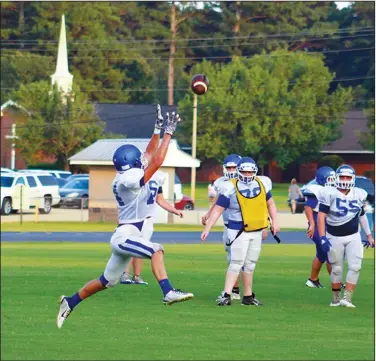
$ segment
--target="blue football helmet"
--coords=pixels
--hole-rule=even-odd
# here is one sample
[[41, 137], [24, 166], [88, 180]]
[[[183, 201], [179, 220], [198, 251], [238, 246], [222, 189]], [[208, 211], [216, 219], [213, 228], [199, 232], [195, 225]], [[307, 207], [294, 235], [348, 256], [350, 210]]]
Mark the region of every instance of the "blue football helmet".
[[[238, 177], [238, 180], [246, 184], [250, 184], [255, 178], [258, 171], [258, 168], [255, 161], [252, 158], [248, 157], [243, 157], [238, 163], [236, 169]], [[250, 176], [246, 176], [241, 173], [245, 171], [254, 173]]]
[[238, 165], [237, 164], [241, 158], [241, 156], [236, 154], [230, 154], [224, 159], [223, 166], [223, 173], [224, 175], [227, 179], [236, 178], [237, 176], [236, 168], [235, 171], [231, 172], [228, 171], [227, 167], [235, 167]]
[[125, 171], [132, 168], [136, 168], [145, 169], [145, 161], [142, 152], [135, 146], [130, 144], [126, 144], [119, 147], [115, 152], [113, 156], [113, 162], [115, 167], [117, 171]]
[[[340, 189], [350, 189], [354, 187], [355, 187], [355, 176], [356, 178], [355, 170], [349, 165], [343, 165], [339, 167], [338, 167], [336, 171], [335, 186]], [[351, 180], [346, 180], [340, 178], [345, 176], [347, 177], [351, 177]]]
[[336, 174], [333, 168], [326, 166], [324, 166], [317, 169], [315, 179], [318, 184], [322, 186], [335, 186], [335, 176]]

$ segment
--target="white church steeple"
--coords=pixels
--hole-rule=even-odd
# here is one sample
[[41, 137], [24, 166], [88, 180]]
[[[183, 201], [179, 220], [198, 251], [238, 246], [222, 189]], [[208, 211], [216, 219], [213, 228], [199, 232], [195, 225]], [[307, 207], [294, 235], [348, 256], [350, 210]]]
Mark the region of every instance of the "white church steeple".
[[72, 92], [73, 75], [69, 74], [68, 64], [67, 45], [66, 36], [65, 21], [65, 17], [66, 16], [62, 15], [61, 27], [59, 40], [57, 62], [56, 69], [55, 73], [51, 76], [52, 84], [53, 85], [56, 83], [59, 89], [63, 91], [65, 95], [67, 95]]

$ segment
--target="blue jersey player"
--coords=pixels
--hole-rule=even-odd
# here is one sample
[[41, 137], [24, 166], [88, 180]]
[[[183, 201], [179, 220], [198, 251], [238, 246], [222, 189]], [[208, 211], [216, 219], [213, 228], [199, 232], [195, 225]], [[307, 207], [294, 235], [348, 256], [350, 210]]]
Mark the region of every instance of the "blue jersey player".
[[[143, 225], [149, 211], [147, 202], [151, 195], [148, 182], [160, 167], [165, 158], [170, 140], [180, 120], [179, 115], [174, 113], [170, 116], [167, 112], [167, 117], [163, 139], [159, 147], [159, 133], [163, 123], [163, 118], [157, 115], [156, 129], [146, 150], [145, 157], [138, 148], [132, 145], [123, 145], [116, 150], [113, 157], [113, 162], [116, 169], [116, 174], [112, 186], [113, 192], [118, 204], [118, 226], [110, 240], [112, 254], [102, 275], [98, 278], [90, 281], [71, 297], [62, 296], [57, 317], [57, 327], [61, 328], [66, 319], [80, 302], [98, 292], [114, 286], [118, 283], [126, 266], [130, 261], [132, 257], [146, 258], [151, 259], [152, 272], [159, 283], [163, 293], [163, 304], [171, 304], [193, 298], [193, 294], [184, 292], [173, 288], [168, 279], [163, 260], [163, 249], [162, 245], [150, 242], [148, 235], [143, 233]], [[157, 114], [160, 114], [160, 107], [158, 106]]]
[[335, 172], [331, 167], [323, 166], [316, 171], [315, 182], [307, 185], [303, 191], [306, 201], [304, 209], [308, 222], [308, 228], [307, 233], [308, 237], [312, 239], [316, 246], [316, 255], [312, 262], [312, 266], [310, 278], [306, 281], [306, 286], [312, 288], [323, 288], [319, 280], [319, 274], [323, 264], [326, 262], [328, 272], [331, 273], [331, 266], [327, 259], [327, 254], [322, 250], [320, 238], [318, 234], [317, 219], [319, 209], [318, 202], [318, 197], [323, 188], [327, 186], [334, 186], [335, 176]]

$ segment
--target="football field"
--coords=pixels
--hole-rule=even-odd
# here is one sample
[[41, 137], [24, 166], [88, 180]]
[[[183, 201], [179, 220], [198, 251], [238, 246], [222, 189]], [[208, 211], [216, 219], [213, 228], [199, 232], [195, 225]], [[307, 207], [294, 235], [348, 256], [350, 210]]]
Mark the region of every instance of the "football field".
[[312, 245], [265, 244], [255, 273], [254, 288], [257, 297], [265, 307], [245, 307], [235, 300], [231, 307], [217, 307], [214, 301], [222, 290], [226, 268], [225, 253], [221, 244], [165, 245], [165, 261], [172, 286], [195, 293], [193, 301], [167, 306], [162, 305], [162, 294], [150, 271], [149, 261], [145, 261], [143, 276], [150, 286], [122, 285], [102, 292], [81, 303], [73, 312], [60, 330], [55, 326], [60, 294], [71, 295], [87, 281], [100, 276], [110, 255], [109, 244], [56, 242], [50, 243], [17, 243], [3, 242], [1, 260], [1, 329], [1, 360], [265, 360], [372, 360], [374, 356], [374, 286], [373, 249], [366, 250], [358, 288], [353, 299], [357, 309], [329, 308], [331, 294], [328, 275], [323, 272], [320, 278], [326, 289], [310, 289], [304, 286], [310, 270], [314, 249]]

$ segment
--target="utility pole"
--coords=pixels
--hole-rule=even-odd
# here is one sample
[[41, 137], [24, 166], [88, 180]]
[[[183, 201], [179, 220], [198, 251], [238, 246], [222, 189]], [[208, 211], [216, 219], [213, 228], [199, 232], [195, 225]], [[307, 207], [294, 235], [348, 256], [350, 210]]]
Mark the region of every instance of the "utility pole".
[[[193, 101], [193, 118], [192, 139], [192, 157], [196, 159], [196, 148], [197, 128], [197, 96], [198, 95], [194, 94]], [[195, 196], [196, 176], [196, 168], [192, 166], [191, 171], [191, 197], [193, 201], [194, 203], [195, 201]]]
[[16, 147], [15, 140], [19, 138], [16, 135], [16, 125], [14, 122], [12, 125], [12, 135], [6, 135], [5, 138], [10, 139], [12, 140], [11, 157], [11, 166], [10, 168], [14, 170], [15, 168], [15, 163]]

